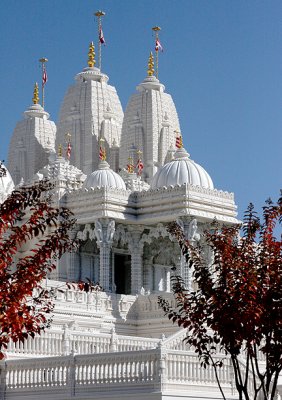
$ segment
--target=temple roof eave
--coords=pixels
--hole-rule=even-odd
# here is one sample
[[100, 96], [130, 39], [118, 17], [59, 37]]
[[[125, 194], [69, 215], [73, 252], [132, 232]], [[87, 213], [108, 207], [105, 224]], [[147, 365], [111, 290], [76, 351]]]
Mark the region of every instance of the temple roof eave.
[[[209, 190], [185, 184], [184, 185], [172, 188], [166, 188], [141, 192], [133, 192], [103, 187], [88, 191], [82, 190], [76, 191], [66, 196], [66, 205], [73, 211], [77, 218], [77, 223], [89, 223], [94, 221], [99, 218], [112, 218], [118, 221], [125, 223], [147, 224], [151, 225], [159, 222], [170, 222], [182, 216], [192, 216], [206, 222], [210, 222], [216, 218], [220, 222], [230, 225], [241, 223], [237, 219], [237, 208], [234, 202], [233, 194], [214, 190]], [[84, 205], [83, 210], [81, 207], [82, 201]]]

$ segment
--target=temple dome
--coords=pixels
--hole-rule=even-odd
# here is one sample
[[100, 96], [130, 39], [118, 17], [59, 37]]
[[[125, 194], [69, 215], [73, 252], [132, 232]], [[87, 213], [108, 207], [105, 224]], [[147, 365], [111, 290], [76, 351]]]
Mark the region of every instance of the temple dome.
[[101, 161], [98, 166], [98, 170], [96, 170], [89, 175], [86, 179], [83, 186], [88, 189], [93, 188], [110, 187], [115, 189], [119, 189], [126, 190], [125, 182], [119, 175], [110, 168], [109, 164], [105, 161]]
[[173, 186], [182, 185], [186, 183], [196, 186], [199, 186], [205, 188], [212, 189], [214, 188], [213, 183], [209, 175], [204, 168], [199, 165], [189, 158], [189, 155], [185, 149], [181, 148], [175, 152], [174, 159], [163, 166], [158, 171], [154, 176], [151, 185], [151, 189]]
[[2, 203], [14, 189], [14, 183], [12, 178], [9, 172], [6, 167], [2, 164], [1, 163], [1, 167], [5, 168], [5, 174], [0, 174], [0, 203]]

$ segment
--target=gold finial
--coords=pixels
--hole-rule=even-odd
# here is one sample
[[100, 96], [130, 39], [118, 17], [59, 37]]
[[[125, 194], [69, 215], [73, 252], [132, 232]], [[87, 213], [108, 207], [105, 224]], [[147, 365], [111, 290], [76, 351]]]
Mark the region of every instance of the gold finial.
[[48, 59], [45, 57], [41, 58], [39, 60], [40, 63], [44, 63], [48, 62]]
[[132, 174], [133, 172], [134, 174], [134, 168], [133, 159], [131, 156], [128, 158], [127, 171], [127, 172]]
[[71, 140], [71, 136], [72, 136], [68, 131], [65, 135], [65, 139], [66, 143], [69, 143]]
[[33, 103], [34, 104], [39, 104], [39, 92], [38, 83], [36, 82], [34, 86], [33, 97], [32, 99]]
[[148, 71], [147, 69], [148, 76], [153, 76], [154, 74], [154, 59], [153, 54], [151, 51], [150, 54], [148, 62]]
[[59, 144], [58, 149], [58, 156], [61, 157], [62, 157], [63, 149], [62, 144]]
[[100, 17], [105, 16], [105, 12], [104, 12], [100, 10], [99, 10], [93, 14], [97, 17]]
[[96, 62], [95, 59], [95, 53], [94, 44], [92, 41], [89, 46], [88, 59], [88, 65], [90, 68], [94, 67]]

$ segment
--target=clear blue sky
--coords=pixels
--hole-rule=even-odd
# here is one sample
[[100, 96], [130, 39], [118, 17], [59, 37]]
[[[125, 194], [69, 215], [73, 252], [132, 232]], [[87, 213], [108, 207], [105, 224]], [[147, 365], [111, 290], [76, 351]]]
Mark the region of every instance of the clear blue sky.
[[92, 40], [97, 43], [96, 27], [93, 12], [101, 8], [107, 13], [103, 21], [103, 31], [108, 45], [103, 50], [103, 71], [109, 75], [111, 84], [116, 87], [124, 108], [136, 86], [145, 76], [148, 56], [154, 45], [151, 29], [156, 24], [162, 27], [161, 41], [165, 51], [160, 56], [160, 79], [174, 99], [178, 112], [185, 146], [193, 159], [204, 167], [212, 177], [216, 188], [234, 192], [240, 218], [250, 200], [259, 208], [268, 196], [276, 199], [281, 188], [282, 166], [281, 160], [282, 140], [282, 0], [89, 0], [2, 0], [0, 19], [0, 83], [1, 106], [0, 111], [0, 159], [7, 159], [8, 144], [15, 125], [31, 102], [34, 81], [40, 81], [40, 71], [37, 60], [43, 56], [48, 58], [48, 82], [46, 86], [46, 108], [55, 122], [66, 89], [73, 81], [74, 76], [86, 66], [88, 44]]

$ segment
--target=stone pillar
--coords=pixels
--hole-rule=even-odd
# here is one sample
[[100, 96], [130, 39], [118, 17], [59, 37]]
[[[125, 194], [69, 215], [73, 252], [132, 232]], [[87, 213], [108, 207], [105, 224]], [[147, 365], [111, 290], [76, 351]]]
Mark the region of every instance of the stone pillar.
[[146, 292], [151, 293], [153, 290], [153, 272], [151, 262], [150, 264], [149, 260], [144, 260], [143, 266], [144, 272], [144, 287], [146, 290]]
[[119, 164], [119, 147], [117, 145], [115, 139], [110, 150], [110, 158], [111, 162], [110, 164], [112, 169], [116, 172], [118, 172]]
[[[78, 281], [79, 279], [79, 256], [77, 252], [74, 251], [72, 252], [67, 253], [67, 280], [70, 281]], [[76, 227], [75, 225], [73, 229], [69, 231], [69, 235], [72, 240], [76, 238], [78, 230], [78, 229], [77, 225]]]
[[71, 346], [70, 345], [70, 336], [68, 326], [69, 325], [65, 324], [63, 329], [62, 344], [63, 355], [69, 355], [70, 353]]
[[115, 330], [115, 328], [112, 328], [111, 332], [110, 349], [111, 352], [116, 352], [117, 350], [117, 344], [118, 340]]
[[143, 231], [143, 227], [130, 227], [129, 230], [130, 235], [130, 239], [128, 245], [131, 255], [131, 294], [139, 294], [143, 285], [142, 278], [142, 269], [143, 243], [140, 243], [141, 235]]
[[167, 349], [165, 345], [165, 337], [163, 337], [160, 341], [159, 346], [158, 344], [159, 356], [159, 375], [160, 387], [161, 391], [164, 391], [166, 389], [167, 377]]
[[6, 381], [7, 369], [7, 365], [5, 361], [1, 361], [0, 364], [0, 400], [4, 400], [6, 397]]
[[101, 243], [100, 248], [100, 278], [99, 280], [102, 287], [106, 292], [110, 291], [110, 257], [111, 247], [112, 246], [107, 243]]
[[[190, 242], [194, 247], [200, 239], [200, 236], [196, 218], [193, 219], [189, 219], [179, 220], [177, 222], [181, 227], [183, 230], [185, 236]], [[188, 263], [187, 263], [185, 258], [181, 253], [181, 274], [185, 282], [186, 288], [189, 291], [193, 290], [192, 289], [193, 279], [193, 265], [192, 267], [188, 267]]]
[[99, 282], [102, 287], [106, 292], [111, 290], [110, 273], [110, 260], [111, 250], [115, 228], [115, 220], [104, 219], [106, 220], [97, 220], [95, 223], [95, 230], [94, 230], [97, 240], [97, 244], [100, 250], [100, 263], [99, 278]]

